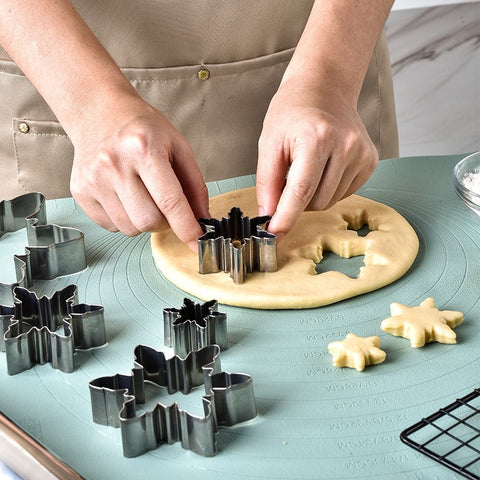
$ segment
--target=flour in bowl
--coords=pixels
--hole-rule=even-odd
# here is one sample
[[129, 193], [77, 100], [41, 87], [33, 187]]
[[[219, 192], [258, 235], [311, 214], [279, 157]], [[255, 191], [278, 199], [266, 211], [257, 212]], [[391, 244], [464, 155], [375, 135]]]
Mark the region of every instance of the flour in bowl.
[[466, 175], [465, 176], [462, 180], [463, 185], [470, 190], [478, 195], [480, 195], [480, 170], [476, 170], [475, 172], [471, 172]]

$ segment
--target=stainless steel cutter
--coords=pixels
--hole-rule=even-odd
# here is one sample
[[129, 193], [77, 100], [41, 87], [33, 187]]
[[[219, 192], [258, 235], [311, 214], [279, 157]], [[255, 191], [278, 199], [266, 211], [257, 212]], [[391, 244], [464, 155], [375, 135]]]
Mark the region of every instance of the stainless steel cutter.
[[57, 277], [78, 272], [86, 268], [87, 264], [83, 232], [75, 228], [65, 227], [47, 223], [45, 198], [42, 193], [35, 192], [22, 195], [11, 200], [0, 201], [0, 238], [8, 232], [13, 232], [26, 227], [28, 244], [25, 248], [25, 255], [14, 255], [14, 261], [17, 281], [13, 283], [0, 283], [0, 303], [6, 304], [11, 303], [14, 287], [21, 286], [29, 289], [35, 280], [50, 280]]
[[0, 305], [0, 351], [5, 351], [6, 357], [8, 374], [13, 375], [29, 369], [36, 364], [50, 363], [52, 367], [65, 372], [72, 372], [74, 368], [74, 353], [76, 349], [86, 349], [101, 346], [106, 343], [106, 337], [103, 312], [103, 307], [98, 305], [77, 304], [77, 286], [72, 284], [57, 292], [50, 298], [46, 296], [40, 298], [33, 292], [21, 287], [15, 287], [14, 292], [14, 306]]
[[196, 303], [185, 297], [183, 306], [179, 309], [173, 308], [166, 308], [163, 310], [164, 322], [164, 343], [166, 346], [173, 347], [176, 354], [182, 357], [193, 351], [197, 350], [211, 344], [218, 344], [222, 351], [228, 349], [227, 334], [227, 327], [226, 314], [217, 311], [217, 301], [213, 300], [200, 304]]
[[203, 274], [214, 273], [222, 271], [229, 272], [234, 282], [238, 284], [242, 283], [247, 279], [247, 274], [253, 271], [266, 272], [272, 272], [277, 271], [277, 259], [276, 236], [266, 230], [269, 221], [272, 216], [261, 216], [252, 218], [244, 217], [239, 207], [233, 207], [228, 214], [228, 218], [224, 217], [220, 220], [213, 218], [198, 220], [205, 234], [198, 239], [199, 263], [199, 272]]
[[[130, 375], [117, 374], [110, 377], [103, 377], [93, 380], [89, 385], [91, 398], [93, 421], [99, 424], [121, 428], [124, 457], [136, 457], [165, 443], [170, 444], [181, 441], [182, 447], [204, 456], [213, 456], [216, 452], [215, 434], [220, 426], [231, 426], [253, 418], [257, 415], [252, 379], [249, 375], [240, 373], [229, 373], [221, 371], [219, 345], [209, 345], [201, 349], [190, 353], [183, 359], [177, 356], [167, 359], [163, 353], [147, 346], [140, 345], [135, 348], [135, 363]], [[204, 417], [195, 416], [179, 408], [177, 403], [166, 406], [158, 402], [154, 409], [137, 416], [135, 406], [145, 402], [144, 381], [166, 387], [169, 394], [180, 391], [185, 394], [189, 393], [193, 388], [204, 384], [205, 392], [203, 399]]]

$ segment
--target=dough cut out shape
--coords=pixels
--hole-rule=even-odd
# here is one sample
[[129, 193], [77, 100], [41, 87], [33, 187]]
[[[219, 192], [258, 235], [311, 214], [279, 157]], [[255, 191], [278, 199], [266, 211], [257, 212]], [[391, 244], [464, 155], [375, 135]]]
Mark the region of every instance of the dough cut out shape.
[[[294, 229], [279, 242], [277, 250], [278, 272], [251, 272], [243, 284], [233, 284], [229, 275], [222, 272], [205, 275], [199, 274], [198, 255], [181, 243], [170, 228], [151, 234], [152, 253], [158, 270], [170, 281], [184, 291], [200, 299], [207, 300], [214, 298], [221, 304], [263, 309], [286, 309], [311, 308], [329, 304], [378, 289], [395, 281], [406, 273], [416, 259], [419, 243], [416, 233], [406, 220], [393, 209], [385, 205], [353, 194], [326, 211], [303, 212]], [[210, 199], [210, 213], [212, 218], [221, 218], [234, 206], [239, 207], [245, 216], [254, 217], [258, 214], [254, 187], [226, 193]], [[351, 278], [337, 271], [328, 271], [317, 275], [315, 267], [321, 260], [324, 251], [330, 251], [344, 258], [363, 255], [364, 263], [357, 278]], [[366, 224], [369, 233], [363, 237], [356, 232]]]
[[430, 342], [436, 342], [448, 344], [456, 344], [456, 333], [451, 329], [462, 323], [464, 319], [463, 314], [458, 311], [440, 310], [434, 306], [434, 299], [430, 297], [421, 302], [419, 306], [409, 307], [399, 303], [391, 303], [390, 308], [392, 316], [382, 321], [381, 325], [381, 329], [386, 332], [396, 336], [401, 336], [410, 340], [411, 346], [416, 348], [421, 347]]
[[352, 333], [348, 333], [344, 340], [331, 342], [328, 346], [328, 350], [333, 356], [333, 365], [337, 367], [345, 367], [354, 368], [358, 371], [363, 371], [365, 366], [382, 363], [386, 357], [386, 353], [380, 349], [380, 339], [378, 336], [364, 337], [360, 337]]

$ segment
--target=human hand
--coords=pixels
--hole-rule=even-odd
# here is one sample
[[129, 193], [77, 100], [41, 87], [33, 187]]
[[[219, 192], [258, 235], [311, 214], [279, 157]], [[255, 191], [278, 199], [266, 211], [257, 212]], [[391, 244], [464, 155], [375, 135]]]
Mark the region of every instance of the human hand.
[[303, 210], [322, 210], [334, 205], [338, 201], [352, 194], [366, 182], [378, 163], [378, 154], [356, 110], [356, 106], [335, 91], [329, 91], [298, 84], [291, 79], [279, 88], [268, 109], [259, 143], [259, 154], [257, 170], [257, 198], [260, 215], [273, 215], [269, 225], [269, 231], [281, 237], [292, 229]]
[[108, 115], [96, 120], [85, 128], [78, 128], [72, 139], [75, 147], [75, 153], [70, 186], [72, 194], [82, 209], [99, 225], [111, 231], [120, 231], [130, 236], [149, 231], [157, 231], [165, 227], [167, 222], [179, 238], [193, 250], [197, 249], [197, 239], [203, 232], [196, 218], [208, 217], [208, 192], [201, 173], [190, 147], [187, 142], [163, 114], [134, 96], [133, 98], [124, 98], [108, 110]]

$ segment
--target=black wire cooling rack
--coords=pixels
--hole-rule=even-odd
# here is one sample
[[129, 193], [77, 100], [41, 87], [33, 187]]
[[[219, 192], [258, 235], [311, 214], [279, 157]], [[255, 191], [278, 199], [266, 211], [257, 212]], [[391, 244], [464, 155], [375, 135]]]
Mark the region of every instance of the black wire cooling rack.
[[403, 431], [400, 436], [402, 441], [416, 450], [430, 457], [445, 466], [470, 479], [480, 479], [480, 389], [475, 389], [474, 391], [427, 417]]

